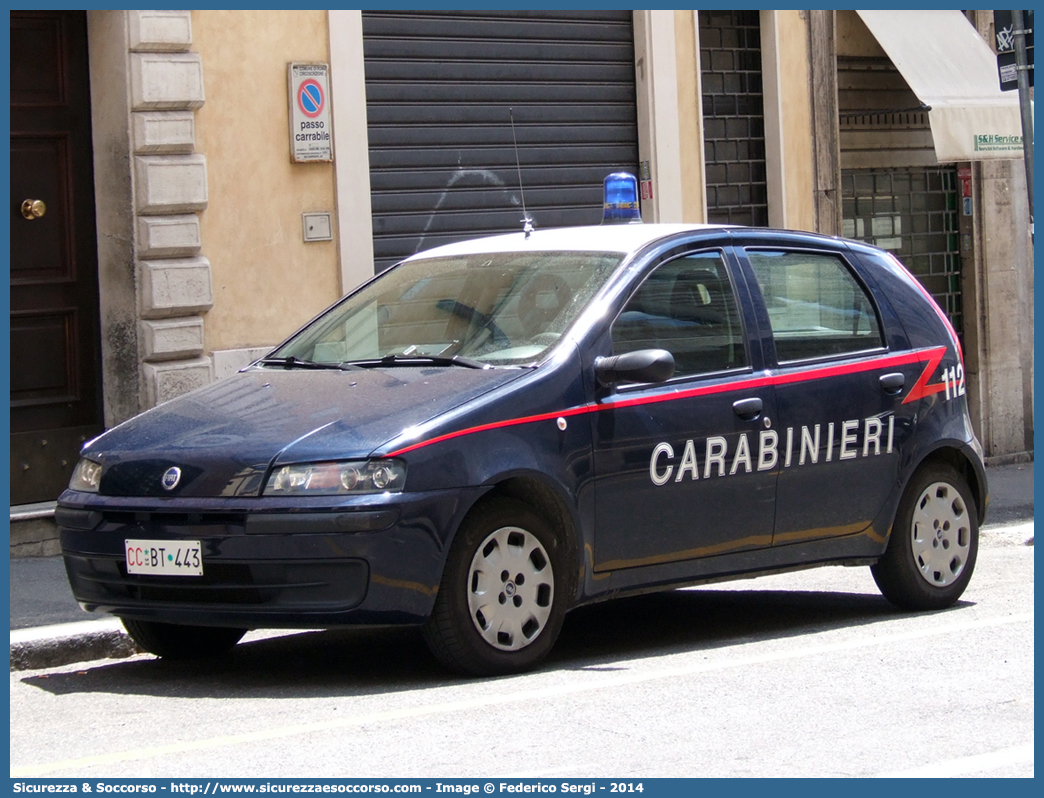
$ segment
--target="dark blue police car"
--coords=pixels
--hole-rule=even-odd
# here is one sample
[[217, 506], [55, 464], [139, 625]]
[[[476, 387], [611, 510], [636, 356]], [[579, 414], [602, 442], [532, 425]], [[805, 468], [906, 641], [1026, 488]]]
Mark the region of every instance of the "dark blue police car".
[[88, 443], [56, 513], [71, 589], [84, 609], [116, 614], [144, 650], [175, 659], [223, 653], [250, 628], [420, 624], [434, 655], [453, 668], [478, 675], [514, 672], [534, 666], [549, 652], [569, 608], [614, 596], [817, 565], [868, 565], [886, 598], [904, 609], [936, 609], [955, 603], [971, 578], [988, 494], [980, 448], [969, 421], [960, 344], [943, 313], [894, 256], [870, 246], [811, 234], [731, 227], [623, 224], [519, 233], [449, 245], [410, 258], [353, 292], [245, 371], [144, 413]]

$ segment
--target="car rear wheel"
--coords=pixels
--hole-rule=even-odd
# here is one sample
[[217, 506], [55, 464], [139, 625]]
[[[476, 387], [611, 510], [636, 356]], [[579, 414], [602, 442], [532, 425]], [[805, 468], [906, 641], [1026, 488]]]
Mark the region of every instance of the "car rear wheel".
[[423, 631], [433, 655], [452, 669], [472, 675], [493, 675], [520, 672], [536, 666], [548, 653], [559, 633], [570, 594], [563, 547], [543, 518], [523, 503], [510, 499], [494, 499], [479, 506], [464, 520], [451, 547], [433, 612]]
[[976, 507], [965, 479], [954, 468], [940, 464], [933, 464], [919, 470], [911, 480], [900, 503], [885, 555], [871, 568], [874, 578], [884, 596], [899, 607], [911, 610], [941, 609], [952, 605], [962, 594], [971, 578], [977, 556], [978, 526]]
[[183, 660], [204, 659], [220, 656], [233, 648], [246, 633], [245, 629], [193, 626], [170, 624], [158, 622], [123, 619], [122, 623], [133, 640], [146, 651], [160, 657], [173, 660]]

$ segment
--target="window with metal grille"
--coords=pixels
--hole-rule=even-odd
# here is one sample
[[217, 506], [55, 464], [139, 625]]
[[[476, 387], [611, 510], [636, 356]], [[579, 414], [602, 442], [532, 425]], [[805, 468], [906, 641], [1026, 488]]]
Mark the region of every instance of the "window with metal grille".
[[708, 213], [709, 222], [767, 226], [768, 220], [759, 11], [698, 11]]
[[958, 192], [957, 169], [952, 166], [894, 169], [842, 170], [843, 236], [872, 244], [895, 254], [921, 282], [944, 310], [959, 335], [963, 333], [960, 244], [958, 226]]

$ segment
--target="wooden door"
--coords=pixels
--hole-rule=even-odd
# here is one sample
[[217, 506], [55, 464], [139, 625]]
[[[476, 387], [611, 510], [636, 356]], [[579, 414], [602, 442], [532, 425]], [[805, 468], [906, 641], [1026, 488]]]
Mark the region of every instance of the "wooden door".
[[103, 423], [100, 386], [98, 284], [86, 19], [83, 11], [44, 12], [10, 11], [11, 74], [11, 258], [10, 269], [11, 303], [11, 504], [16, 505], [55, 499], [67, 484], [82, 442], [101, 431]]

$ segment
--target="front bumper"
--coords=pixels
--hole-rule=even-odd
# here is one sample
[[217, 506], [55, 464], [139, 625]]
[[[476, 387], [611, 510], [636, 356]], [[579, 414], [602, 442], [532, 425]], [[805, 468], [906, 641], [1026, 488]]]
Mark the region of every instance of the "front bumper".
[[[105, 497], [68, 491], [60, 498], [55, 518], [61, 533], [61, 547], [73, 594], [84, 609], [135, 619], [187, 624], [252, 628], [314, 628], [366, 624], [419, 624], [429, 616], [441, 578], [449, 537], [481, 489], [370, 497], [335, 507], [323, 507], [312, 500], [296, 502], [264, 500], [182, 499], [163, 500]], [[125, 539], [202, 541], [203, 573], [201, 577], [137, 575], [127, 573], [124, 552]]]

